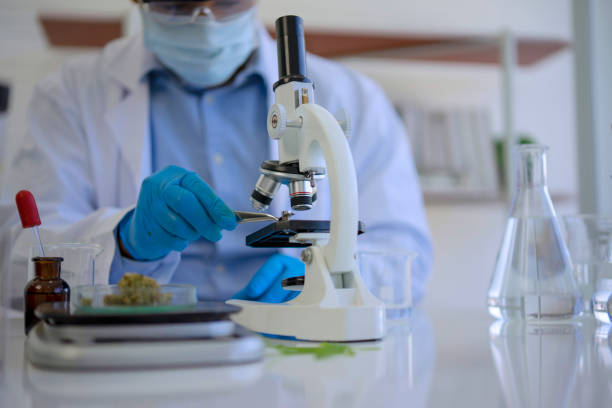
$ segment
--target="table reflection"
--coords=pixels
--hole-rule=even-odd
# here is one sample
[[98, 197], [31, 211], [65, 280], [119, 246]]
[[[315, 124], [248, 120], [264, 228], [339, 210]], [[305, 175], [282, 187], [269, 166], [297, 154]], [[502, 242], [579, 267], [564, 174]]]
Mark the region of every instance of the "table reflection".
[[[24, 361], [21, 375], [22, 405], [34, 407], [68, 407], [99, 406], [131, 407], [136, 406], [158, 407], [181, 406], [242, 406], [271, 408], [278, 407], [368, 407], [375, 406], [398, 407], [425, 407], [432, 379], [435, 348], [432, 328], [428, 318], [421, 312], [416, 312], [409, 323], [392, 325], [383, 341], [352, 344], [355, 356], [337, 356], [319, 360], [310, 355], [281, 356], [272, 348], [266, 348], [266, 359], [261, 363], [238, 366], [153, 370], [55, 371], [38, 368]], [[23, 353], [23, 338], [18, 337], [11, 347], [12, 352]]]
[[236, 366], [154, 370], [128, 370], [114, 371], [108, 370], [86, 371], [54, 371], [38, 368], [26, 363], [23, 380], [23, 387], [31, 397], [31, 407], [98, 406], [131, 407], [136, 406], [158, 407], [179, 406], [200, 403], [204, 401], [225, 406], [239, 405], [249, 398], [255, 399], [259, 398], [258, 387], [263, 386], [260, 382], [262, 377], [263, 363]]
[[594, 338], [595, 348], [595, 353], [597, 357], [597, 362], [599, 366], [599, 375], [598, 380], [601, 382], [601, 386], [606, 389], [607, 403], [612, 400], [612, 326], [608, 325], [600, 326], [596, 329]]
[[[606, 406], [610, 400], [610, 385], [608, 379], [610, 375], [610, 366], [606, 367], [599, 351], [596, 347], [596, 324], [593, 318], [584, 318], [577, 321], [539, 324], [527, 323], [520, 321], [496, 321], [489, 328], [491, 350], [506, 404], [510, 407], [539, 407]], [[606, 345], [606, 350], [610, 352], [609, 341]]]
[[353, 357], [339, 357], [326, 360], [316, 360], [309, 356], [273, 357], [268, 360], [268, 371], [281, 377], [283, 385], [282, 389], [283, 401], [279, 406], [301, 406], [322, 408], [333, 407], [422, 407], [426, 406], [433, 372], [435, 349], [433, 333], [430, 321], [424, 313], [418, 311], [413, 314], [411, 324], [398, 324], [390, 326], [384, 341], [358, 344], [353, 346], [357, 354]]

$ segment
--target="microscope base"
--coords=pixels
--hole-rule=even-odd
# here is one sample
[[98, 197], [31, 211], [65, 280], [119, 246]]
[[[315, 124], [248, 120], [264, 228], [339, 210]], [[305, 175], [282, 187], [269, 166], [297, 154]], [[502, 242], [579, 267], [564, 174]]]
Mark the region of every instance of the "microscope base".
[[294, 337], [298, 339], [317, 341], [361, 341], [381, 339], [384, 335], [385, 312], [383, 303], [372, 295], [364, 284], [356, 265], [353, 264], [346, 279], [352, 283], [350, 288], [336, 288], [333, 282], [321, 247], [314, 245], [306, 250], [309, 254], [310, 261], [306, 263], [303, 289], [297, 297], [285, 303], [270, 303], [242, 300], [229, 300], [227, 303], [241, 307], [241, 311], [230, 316], [234, 321], [256, 332], [277, 335]]
[[[237, 323], [257, 332], [269, 334], [294, 337], [298, 339], [314, 341], [331, 341], [336, 342], [373, 340], [382, 338], [384, 334], [384, 308], [380, 305], [356, 305], [333, 307], [327, 307], [320, 305], [299, 305], [288, 303], [277, 304], [242, 300], [231, 300], [226, 303], [241, 307], [242, 311], [230, 317]], [[344, 292], [342, 298], [351, 298], [355, 289], [336, 289], [340, 292]]]

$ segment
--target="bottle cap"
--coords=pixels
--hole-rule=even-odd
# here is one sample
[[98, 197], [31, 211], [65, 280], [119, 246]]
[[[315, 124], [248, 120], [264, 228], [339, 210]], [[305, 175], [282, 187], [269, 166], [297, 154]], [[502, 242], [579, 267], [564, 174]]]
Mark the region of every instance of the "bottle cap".
[[23, 228], [30, 228], [36, 226], [41, 225], [41, 221], [39, 215], [36, 203], [34, 197], [30, 191], [24, 190], [20, 190], [16, 195], [15, 199], [17, 207], [20, 217]]
[[59, 262], [60, 263], [64, 261], [65, 260], [61, 257], [44, 257], [39, 256], [31, 258], [32, 262], [36, 263], [43, 262], [51, 263], [55, 263]]

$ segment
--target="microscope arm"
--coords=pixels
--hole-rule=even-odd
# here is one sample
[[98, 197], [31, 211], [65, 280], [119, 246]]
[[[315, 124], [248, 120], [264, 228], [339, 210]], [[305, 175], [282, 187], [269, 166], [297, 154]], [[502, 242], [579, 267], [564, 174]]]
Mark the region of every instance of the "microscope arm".
[[327, 169], [330, 189], [331, 217], [329, 242], [322, 249], [325, 260], [330, 273], [348, 272], [355, 269], [356, 240], [358, 225], [358, 206], [357, 183], [354, 164], [347, 139], [338, 122], [329, 112], [319, 105], [311, 104], [302, 104], [295, 113], [302, 118], [302, 126], [300, 132], [299, 162], [301, 171], [310, 171], [310, 166], [315, 167], [320, 163], [320, 153], [324, 157]]
[[303, 251], [302, 258], [306, 264], [304, 285], [300, 295], [288, 302], [279, 304], [239, 300], [231, 300], [227, 302], [239, 306], [243, 309], [231, 319], [255, 331], [309, 340], [328, 341], [350, 341], [380, 339], [384, 334], [384, 305], [370, 293], [360, 275], [355, 257], [358, 218], [357, 185], [355, 169], [348, 142], [337, 120], [321, 106], [307, 103], [299, 106], [296, 112], [301, 121], [297, 134], [297, 154], [299, 161], [300, 171], [307, 172], [315, 168], [320, 169], [323, 158], [328, 172], [331, 198], [331, 214], [329, 240], [323, 247], [315, 244]]

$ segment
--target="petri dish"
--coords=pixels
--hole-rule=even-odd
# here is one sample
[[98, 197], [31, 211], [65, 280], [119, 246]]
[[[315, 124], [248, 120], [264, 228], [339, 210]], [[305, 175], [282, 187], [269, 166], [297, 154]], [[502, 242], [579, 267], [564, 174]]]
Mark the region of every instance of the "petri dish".
[[71, 299], [71, 306], [79, 313], [160, 313], [193, 307], [197, 302], [196, 289], [194, 285], [176, 284], [165, 284], [155, 288], [120, 288], [116, 285], [88, 285], [78, 286], [72, 290]]

